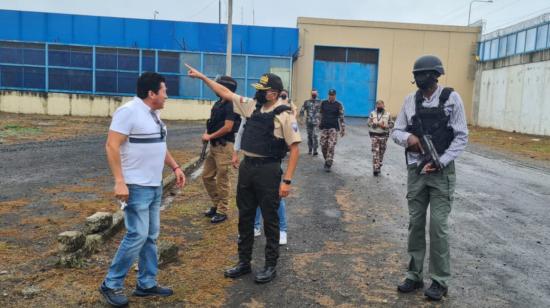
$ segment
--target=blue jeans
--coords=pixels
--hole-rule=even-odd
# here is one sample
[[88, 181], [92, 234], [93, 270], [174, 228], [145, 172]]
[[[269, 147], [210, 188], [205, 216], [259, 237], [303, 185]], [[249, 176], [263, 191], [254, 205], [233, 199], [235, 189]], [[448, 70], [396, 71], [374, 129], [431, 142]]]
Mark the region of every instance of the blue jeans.
[[[287, 232], [286, 208], [286, 204], [285, 199], [281, 198], [279, 207], [278, 211], [279, 221], [279, 227], [280, 231]], [[258, 207], [256, 211], [256, 214], [254, 226], [255, 229], [260, 229], [261, 227], [261, 211], [259, 207]]]
[[153, 187], [134, 185], [128, 185], [129, 193], [129, 197], [125, 211], [125, 226], [127, 231], [112, 262], [105, 280], [106, 287], [114, 289], [123, 288], [125, 278], [135, 260], [139, 257], [139, 271], [137, 277], [139, 288], [150, 288], [157, 285], [156, 279], [158, 270], [157, 251], [156, 241], [159, 235], [160, 227], [160, 210], [162, 191], [162, 186]]

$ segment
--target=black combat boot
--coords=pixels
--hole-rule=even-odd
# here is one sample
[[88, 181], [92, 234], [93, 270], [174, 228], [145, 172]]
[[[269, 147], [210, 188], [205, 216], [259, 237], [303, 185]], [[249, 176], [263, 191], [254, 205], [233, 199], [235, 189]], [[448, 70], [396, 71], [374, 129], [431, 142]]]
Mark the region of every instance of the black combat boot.
[[401, 284], [399, 284], [397, 288], [399, 292], [405, 293], [409, 293], [415, 291], [415, 290], [423, 288], [424, 284], [423, 281], [414, 281], [410, 279], [406, 278]]
[[248, 262], [240, 261], [237, 265], [224, 271], [224, 276], [228, 278], [236, 278], [242, 276], [246, 274], [251, 273], [251, 266], [250, 262]]
[[268, 266], [266, 265], [264, 269], [256, 274], [255, 281], [257, 283], [267, 283], [273, 280], [276, 276], [276, 271], [275, 266]]
[[207, 217], [211, 218], [215, 216], [217, 211], [217, 208], [215, 207], [211, 207], [208, 211], [204, 212], [204, 215]]
[[441, 285], [440, 285], [437, 281], [433, 280], [431, 286], [424, 292], [425, 296], [432, 300], [438, 301], [442, 299], [442, 297], [447, 295], [448, 292], [448, 288]]
[[211, 223], [216, 224], [216, 223], [220, 223], [226, 220], [228, 215], [220, 213], [216, 213], [211, 219]]

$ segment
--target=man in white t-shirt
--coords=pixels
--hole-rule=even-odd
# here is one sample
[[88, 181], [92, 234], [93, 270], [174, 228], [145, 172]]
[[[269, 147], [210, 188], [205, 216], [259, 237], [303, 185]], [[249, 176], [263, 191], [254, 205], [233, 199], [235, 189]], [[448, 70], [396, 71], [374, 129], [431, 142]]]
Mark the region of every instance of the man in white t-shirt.
[[136, 288], [133, 293], [136, 296], [169, 296], [173, 294], [173, 290], [158, 286], [156, 279], [158, 270], [156, 241], [160, 230], [160, 208], [162, 192], [162, 173], [165, 163], [175, 172], [177, 186], [181, 188], [185, 183], [185, 176], [178, 164], [167, 150], [166, 141], [167, 129], [159, 117], [159, 110], [163, 108], [168, 95], [164, 77], [156, 73], [145, 72], [139, 78], [137, 84], [137, 97], [115, 110], [107, 139], [106, 150], [109, 165], [115, 179], [114, 192], [116, 198], [120, 201], [125, 212], [125, 224], [127, 231], [110, 266], [108, 273], [99, 290], [109, 304], [116, 307], [128, 305], [128, 299], [123, 291], [124, 280], [134, 261], [138, 259], [139, 269]]

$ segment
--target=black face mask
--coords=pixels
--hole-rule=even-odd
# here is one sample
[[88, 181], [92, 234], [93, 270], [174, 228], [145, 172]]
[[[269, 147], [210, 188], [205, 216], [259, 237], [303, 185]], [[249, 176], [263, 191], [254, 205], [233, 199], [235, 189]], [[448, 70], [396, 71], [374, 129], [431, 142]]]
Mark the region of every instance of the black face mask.
[[382, 108], [378, 108], [377, 106], [377, 111], [379, 112], [383, 112], [384, 110], [383, 106]]
[[258, 104], [262, 105], [266, 103], [267, 103], [266, 92], [267, 91], [261, 90], [256, 91], [256, 92], [254, 97]]
[[421, 72], [414, 75], [414, 77], [415, 83], [419, 89], [423, 90], [427, 90], [431, 88], [437, 84], [437, 78], [434, 73], [430, 72]]
[[317, 94], [312, 94], [312, 98], [315, 99], [317, 98]]
[[282, 100], [286, 100], [287, 99], [287, 95], [285, 94], [284, 94], [280, 96]]

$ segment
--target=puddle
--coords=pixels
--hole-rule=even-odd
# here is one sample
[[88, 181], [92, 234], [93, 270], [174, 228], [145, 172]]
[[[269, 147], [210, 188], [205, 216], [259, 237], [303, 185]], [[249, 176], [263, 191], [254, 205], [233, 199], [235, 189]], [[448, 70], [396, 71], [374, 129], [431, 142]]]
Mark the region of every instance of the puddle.
[[333, 209], [325, 209], [324, 211], [323, 209], [323, 214], [329, 217], [334, 218], [340, 218], [341, 216], [341, 212], [339, 210]]

